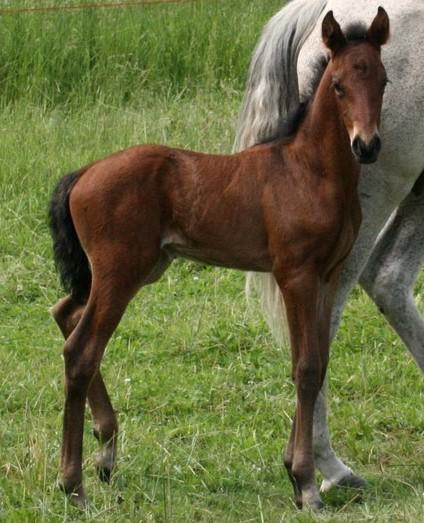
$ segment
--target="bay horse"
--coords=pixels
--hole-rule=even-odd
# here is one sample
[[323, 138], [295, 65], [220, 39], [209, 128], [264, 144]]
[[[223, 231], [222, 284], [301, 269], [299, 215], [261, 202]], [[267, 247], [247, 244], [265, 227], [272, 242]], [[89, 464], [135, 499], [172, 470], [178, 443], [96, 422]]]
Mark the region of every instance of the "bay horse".
[[[357, 240], [343, 267], [333, 309], [331, 338], [335, 336], [346, 300], [356, 281], [360, 283], [399, 335], [424, 373], [424, 319], [416, 305], [411, 289], [424, 262], [424, 55], [419, 28], [424, 26], [424, 3], [413, 0], [384, 0], [384, 6], [389, 12], [394, 35], [383, 51], [383, 60], [391, 82], [385, 96], [381, 132], [384, 148], [377, 163], [364, 167], [358, 188], [362, 212], [362, 223]], [[321, 41], [320, 32], [322, 20], [327, 9], [332, 9], [342, 28], [357, 20], [368, 24], [381, 0], [357, 0], [353, 3], [342, 0], [294, 0], [281, 9], [267, 24], [252, 56], [244, 103], [240, 116], [234, 151], [244, 149], [275, 134], [290, 113], [308, 93], [312, 66], [326, 50]], [[316, 465], [323, 477], [322, 492], [337, 486], [365, 487], [367, 483], [340, 459], [332, 448], [327, 422], [326, 394], [324, 386], [317, 399], [314, 418], [314, 456]], [[284, 313], [278, 284], [272, 273], [248, 274], [248, 280], [255, 284], [269, 323], [277, 338], [284, 330]]]
[[93, 414], [96, 434], [103, 446], [98, 464], [101, 479], [108, 479], [115, 461], [117, 421], [100, 372], [102, 355], [129, 302], [141, 287], [157, 280], [175, 257], [180, 256], [214, 265], [236, 269], [272, 272], [278, 282], [287, 307], [292, 349], [292, 373], [297, 395], [297, 406], [285, 460], [298, 505], [319, 508], [322, 504], [316, 485], [312, 449], [313, 407], [325, 376], [329, 354], [330, 318], [341, 265], [351, 249], [360, 225], [361, 213], [357, 191], [360, 163], [376, 162], [381, 146], [378, 130], [383, 96], [387, 77], [379, 52], [389, 37], [389, 18], [382, 7], [368, 28], [354, 27], [344, 33], [330, 10], [322, 22], [322, 39], [330, 54], [330, 59], [323, 67], [314, 95], [284, 130], [271, 140], [233, 155], [210, 155], [156, 145], [135, 146], [107, 157], [63, 178], [55, 189], [50, 206], [50, 221], [56, 261], [65, 289], [70, 293], [53, 307], [52, 312], [64, 336], [65, 394], [62, 460], [63, 489], [77, 505], [84, 506], [86, 502], [82, 481], [82, 447], [84, 410], [87, 397]]

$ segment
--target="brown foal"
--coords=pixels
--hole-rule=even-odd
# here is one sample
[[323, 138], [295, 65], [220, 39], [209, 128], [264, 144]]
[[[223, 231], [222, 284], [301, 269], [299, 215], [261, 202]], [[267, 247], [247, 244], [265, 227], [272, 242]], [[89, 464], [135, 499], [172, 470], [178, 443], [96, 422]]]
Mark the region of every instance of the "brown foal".
[[136, 146], [110, 156], [63, 178], [57, 186], [51, 203], [50, 216], [56, 261], [65, 287], [70, 293], [53, 307], [52, 312], [65, 338], [65, 400], [62, 457], [63, 488], [76, 504], [84, 507], [86, 500], [82, 483], [82, 450], [84, 410], [87, 397], [93, 415], [96, 435], [102, 446], [97, 465], [101, 479], [108, 480], [115, 462], [118, 425], [100, 371], [102, 355], [129, 302], [141, 287], [158, 279], [175, 257], [180, 256], [219, 266], [243, 270], [272, 272], [278, 282], [285, 301], [291, 340], [293, 373], [297, 394], [297, 404], [285, 462], [294, 490], [297, 504], [319, 509], [321, 502], [315, 482], [312, 446], [312, 429], [314, 405], [325, 375], [329, 354], [330, 315], [341, 265], [351, 249], [359, 228], [361, 216], [357, 192], [359, 164], [376, 161], [380, 147], [378, 131], [386, 74], [380, 58], [380, 48], [389, 37], [389, 21], [385, 11], [380, 7], [373, 23], [359, 35], [343, 34], [331, 11], [323, 19], [322, 38], [331, 54], [315, 92], [293, 133], [256, 146], [234, 155], [210, 155], [154, 145]]

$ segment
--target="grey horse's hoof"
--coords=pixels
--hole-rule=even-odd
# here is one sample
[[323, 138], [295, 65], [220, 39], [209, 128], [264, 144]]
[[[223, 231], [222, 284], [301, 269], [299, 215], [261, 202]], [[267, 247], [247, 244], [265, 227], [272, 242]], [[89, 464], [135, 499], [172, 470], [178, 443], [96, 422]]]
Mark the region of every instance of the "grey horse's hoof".
[[368, 488], [368, 484], [367, 480], [366, 480], [360, 476], [357, 475], [352, 472], [352, 473], [347, 476], [344, 477], [337, 483], [337, 487], [357, 489], [363, 490], [367, 488]]
[[368, 488], [368, 482], [363, 478], [355, 474], [351, 470], [348, 474], [337, 480], [324, 480], [321, 485], [320, 490], [322, 492], [327, 492], [336, 487], [343, 488], [362, 490]]

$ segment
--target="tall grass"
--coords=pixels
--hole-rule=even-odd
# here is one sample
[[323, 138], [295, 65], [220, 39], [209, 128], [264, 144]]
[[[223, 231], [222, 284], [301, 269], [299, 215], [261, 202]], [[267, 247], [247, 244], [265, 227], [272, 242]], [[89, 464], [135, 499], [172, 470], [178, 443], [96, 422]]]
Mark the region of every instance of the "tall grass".
[[[27, 13], [3, 15], [0, 21], [0, 101], [3, 105], [21, 99], [32, 103], [53, 106], [59, 103], [79, 102], [90, 103], [101, 99], [118, 104], [137, 101], [141, 89], [146, 88], [176, 93], [187, 89], [206, 88], [215, 89], [223, 84], [238, 89], [243, 86], [250, 55], [265, 20], [281, 6], [283, 0], [269, 0], [265, 2], [254, 0], [199, 0], [188, 4], [156, 5], [108, 9], [89, 9], [72, 12]], [[64, 3], [56, 0], [45, 5], [60, 5]], [[19, 5], [35, 5], [32, 1], [27, 0]]]

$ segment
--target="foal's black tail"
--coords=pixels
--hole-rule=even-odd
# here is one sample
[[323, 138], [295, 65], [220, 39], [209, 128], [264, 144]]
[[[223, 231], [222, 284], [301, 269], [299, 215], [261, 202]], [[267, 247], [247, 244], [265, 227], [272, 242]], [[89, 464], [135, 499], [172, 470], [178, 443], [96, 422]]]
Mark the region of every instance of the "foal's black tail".
[[87, 257], [82, 248], [74, 226], [69, 206], [69, 196], [75, 184], [86, 169], [81, 169], [62, 178], [57, 185], [52, 195], [49, 208], [49, 222], [53, 245], [55, 264], [60, 276], [61, 282], [66, 292], [70, 293], [73, 298], [82, 304], [86, 302], [90, 291], [92, 277]]

